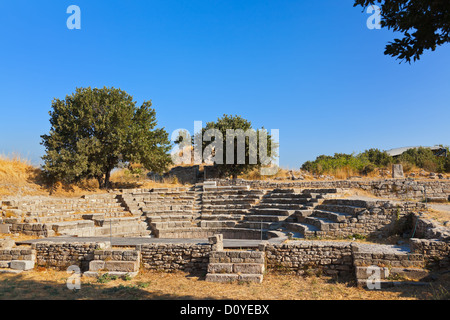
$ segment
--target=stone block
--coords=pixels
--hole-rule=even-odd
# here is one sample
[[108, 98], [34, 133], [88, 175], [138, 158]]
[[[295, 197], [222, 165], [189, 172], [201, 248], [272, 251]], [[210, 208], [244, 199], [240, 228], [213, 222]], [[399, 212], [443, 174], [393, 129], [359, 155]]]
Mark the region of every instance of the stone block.
[[10, 268], [14, 270], [30, 270], [34, 268], [34, 261], [28, 260], [12, 260], [10, 264]]
[[14, 241], [10, 239], [1, 239], [0, 242], [0, 250], [5, 249], [10, 249], [15, 245], [15, 241]]
[[10, 232], [11, 224], [0, 224], [0, 233], [5, 234], [9, 234]]
[[138, 263], [130, 261], [107, 261], [106, 260], [104, 269], [108, 271], [129, 272], [137, 272], [139, 271], [139, 267]]
[[359, 279], [367, 279], [370, 277], [374, 278], [375, 277], [379, 275], [380, 279], [385, 279], [389, 277], [389, 269], [385, 267], [373, 267], [372, 266], [370, 271], [369, 269], [370, 267], [357, 267], [355, 268], [356, 278]]
[[238, 276], [238, 281], [253, 282], [258, 283], [262, 283], [263, 279], [263, 275], [257, 274], [242, 274]]
[[264, 265], [260, 264], [244, 263], [242, 264], [234, 264], [233, 269], [234, 273], [249, 274], [262, 274], [264, 271]]
[[89, 262], [89, 271], [97, 271], [101, 270], [105, 268], [105, 261], [98, 260], [94, 260]]
[[210, 263], [208, 266], [208, 273], [233, 273], [233, 264], [229, 263]]
[[392, 167], [392, 178], [404, 178], [403, 168], [401, 164], [393, 164]]
[[239, 275], [235, 274], [207, 274], [205, 280], [205, 281], [212, 282], [230, 282], [237, 281], [239, 277]]

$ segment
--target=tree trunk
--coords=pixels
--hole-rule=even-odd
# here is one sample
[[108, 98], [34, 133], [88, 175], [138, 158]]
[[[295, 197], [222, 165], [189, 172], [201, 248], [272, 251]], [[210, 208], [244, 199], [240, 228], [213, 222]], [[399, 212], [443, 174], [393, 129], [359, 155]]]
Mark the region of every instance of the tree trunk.
[[110, 182], [111, 170], [108, 170], [105, 175], [104, 188], [105, 189], [111, 188], [110, 187]]
[[101, 176], [97, 176], [96, 178], [98, 182], [99, 188], [102, 189], [103, 187], [103, 177]]

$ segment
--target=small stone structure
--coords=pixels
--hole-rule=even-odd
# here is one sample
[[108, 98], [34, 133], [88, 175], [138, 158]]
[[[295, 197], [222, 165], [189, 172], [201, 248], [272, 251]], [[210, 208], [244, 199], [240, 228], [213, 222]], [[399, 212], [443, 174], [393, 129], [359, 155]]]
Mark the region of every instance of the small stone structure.
[[213, 282], [227, 282], [238, 281], [262, 283], [265, 270], [265, 252], [250, 250], [245, 251], [241, 250], [233, 250], [223, 251], [223, 235], [216, 235], [208, 239], [212, 247], [209, 257], [209, 263], [207, 269], [206, 281]]
[[392, 167], [392, 178], [397, 179], [397, 178], [402, 179], [404, 178], [403, 166], [400, 164], [393, 164]]
[[137, 250], [113, 250], [110, 249], [106, 250], [95, 250], [93, 259], [89, 263], [89, 270], [82, 275], [92, 277], [97, 277], [104, 273], [113, 276], [122, 276], [135, 277], [139, 272], [141, 257], [141, 252]]

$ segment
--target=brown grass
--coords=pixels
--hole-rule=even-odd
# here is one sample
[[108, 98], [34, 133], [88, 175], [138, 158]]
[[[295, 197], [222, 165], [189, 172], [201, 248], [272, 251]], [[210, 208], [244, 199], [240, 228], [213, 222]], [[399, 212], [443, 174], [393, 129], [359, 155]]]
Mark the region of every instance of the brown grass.
[[71, 299], [93, 300], [130, 299], [221, 299], [244, 300], [392, 300], [415, 299], [431, 299], [442, 298], [443, 294], [448, 296], [448, 277], [432, 287], [399, 287], [383, 291], [355, 287], [352, 283], [339, 282], [327, 277], [306, 277], [291, 275], [283, 275], [271, 273], [266, 274], [262, 284], [246, 283], [215, 283], [205, 282], [201, 277], [188, 275], [182, 272], [168, 273], [153, 271], [143, 271], [136, 278], [129, 280], [118, 279], [105, 283], [100, 283], [94, 278], [81, 278], [81, 290], [75, 292], [67, 289], [66, 284], [69, 275], [65, 272], [44, 269], [44, 268], [16, 275], [6, 274], [0, 274], [0, 299], [58, 299], [62, 300]]
[[[51, 186], [45, 183], [42, 177], [42, 172], [40, 168], [31, 165], [30, 161], [17, 155], [8, 156], [0, 155], [0, 196], [46, 196], [51, 195], [57, 197], [78, 197], [86, 194], [101, 193], [105, 193], [105, 190], [99, 188], [96, 179], [84, 180], [76, 184], [65, 184], [58, 182]], [[113, 172], [111, 180], [114, 188], [149, 188], [174, 187], [181, 186], [176, 179], [172, 178], [165, 179], [162, 183], [151, 181], [146, 178], [145, 174], [138, 176], [126, 173], [125, 169]]]

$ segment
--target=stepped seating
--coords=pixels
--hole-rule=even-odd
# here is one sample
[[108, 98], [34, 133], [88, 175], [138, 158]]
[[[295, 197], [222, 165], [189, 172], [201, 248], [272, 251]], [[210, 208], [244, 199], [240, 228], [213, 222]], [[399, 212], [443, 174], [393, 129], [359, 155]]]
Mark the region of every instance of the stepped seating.
[[[10, 230], [13, 232], [21, 232], [28, 235], [34, 235], [50, 237], [55, 235], [84, 236], [102, 236], [106, 235], [119, 236], [141, 236], [148, 235], [147, 226], [123, 207], [117, 194], [103, 194], [87, 195], [80, 198], [59, 198], [45, 197], [25, 199], [16, 205], [15, 215], [7, 221], [11, 226]], [[4, 206], [14, 204], [8, 201], [2, 204], [2, 211]]]
[[295, 214], [300, 214], [306, 210], [316, 205], [323, 197], [323, 195], [319, 193], [306, 192], [293, 189], [276, 189], [265, 194], [259, 203], [252, 208], [251, 213], [244, 217], [244, 221], [240, 223], [240, 226], [251, 228], [258, 228], [266, 230], [274, 230], [285, 226], [286, 223], [293, 222], [295, 221]]
[[329, 238], [345, 236], [352, 234], [349, 226], [355, 225], [363, 223], [363, 216], [369, 213], [370, 202], [359, 200], [335, 199], [328, 199], [317, 205], [312, 210], [304, 211], [300, 214], [296, 214], [294, 222], [289, 223], [288, 229], [301, 234], [306, 238], [317, 237], [322, 237]]
[[212, 251], [210, 255], [208, 267], [208, 272], [205, 280], [211, 282], [229, 282], [238, 281], [262, 283], [265, 270], [265, 253], [262, 251]]
[[204, 192], [202, 196], [201, 218], [200, 226], [207, 227], [209, 226], [214, 227], [218, 226], [225, 227], [234, 227], [248, 214], [254, 205], [258, 203], [263, 196], [265, 192], [261, 190], [250, 190], [248, 186], [231, 186], [223, 187], [211, 186], [204, 189]]
[[193, 222], [196, 217], [195, 207], [197, 203], [196, 196], [196, 192], [194, 188], [160, 188], [156, 189], [152, 189], [134, 190], [133, 192], [122, 195], [122, 199], [126, 207], [136, 216], [142, 216], [144, 221], [147, 223], [149, 231], [152, 236], [158, 237], [167, 230], [189, 228], [195, 226]]

